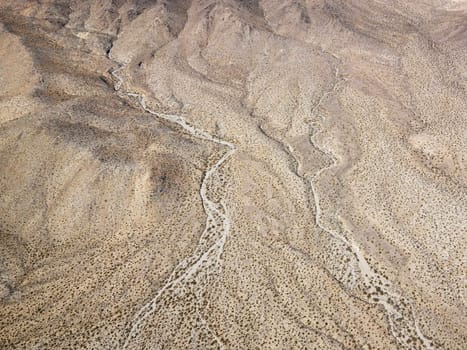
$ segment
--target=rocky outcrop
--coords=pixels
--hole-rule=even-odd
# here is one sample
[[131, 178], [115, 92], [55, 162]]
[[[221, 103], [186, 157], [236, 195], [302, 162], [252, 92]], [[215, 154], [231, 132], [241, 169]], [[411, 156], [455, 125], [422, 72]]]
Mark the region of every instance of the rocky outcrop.
[[466, 226], [466, 107], [465, 2], [461, 1], [249, 1], [232, 0], [160, 1], [0, 1], [0, 299], [0, 348], [251, 349], [462, 349], [466, 339], [464, 311]]

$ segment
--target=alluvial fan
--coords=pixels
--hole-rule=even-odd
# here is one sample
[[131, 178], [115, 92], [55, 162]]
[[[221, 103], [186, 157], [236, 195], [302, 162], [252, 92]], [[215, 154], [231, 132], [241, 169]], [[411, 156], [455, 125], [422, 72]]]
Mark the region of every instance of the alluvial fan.
[[101, 0], [53, 0], [40, 1], [0, 0], [0, 349], [464, 349], [467, 342], [465, 255], [467, 244], [467, 112], [467, 0], [392, 1], [356, 0]]

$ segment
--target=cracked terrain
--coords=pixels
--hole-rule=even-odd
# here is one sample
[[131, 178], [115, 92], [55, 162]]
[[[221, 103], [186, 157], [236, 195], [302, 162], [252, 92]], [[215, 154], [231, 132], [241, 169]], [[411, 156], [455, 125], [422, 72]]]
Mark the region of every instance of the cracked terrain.
[[32, 1], [0, 0], [0, 349], [431, 349], [464, 350], [467, 344], [466, 291], [467, 206], [467, 2], [462, 0], [399, 1], [349, 0], [175, 0]]

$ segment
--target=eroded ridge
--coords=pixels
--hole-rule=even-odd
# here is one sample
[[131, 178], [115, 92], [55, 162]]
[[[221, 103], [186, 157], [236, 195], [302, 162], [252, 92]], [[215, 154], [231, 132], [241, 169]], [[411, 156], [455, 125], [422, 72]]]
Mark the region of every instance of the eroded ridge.
[[[337, 166], [338, 162], [333, 153], [317, 142], [316, 138], [322, 131], [321, 123], [313, 123], [314, 132], [309, 138], [313, 146], [332, 160], [331, 165], [321, 168], [309, 181], [316, 210], [315, 219], [316, 225], [336, 239], [346, 249], [350, 251], [353, 257], [350, 262], [351, 274], [355, 279], [343, 283], [351, 289], [356, 283], [360, 282], [367, 296], [370, 303], [382, 305], [385, 310], [392, 335], [404, 349], [424, 349], [431, 350], [436, 348], [432, 341], [421, 332], [410, 300], [396, 292], [389, 281], [370, 266], [359, 247], [352, 239], [352, 234], [341, 227], [337, 230], [332, 228], [323, 216], [320, 204], [320, 195], [315, 186], [323, 173]], [[335, 81], [331, 89], [323, 94], [311, 111], [312, 114], [317, 114], [323, 123], [326, 117], [315, 112], [324, 100], [336, 90], [341, 82], [345, 81], [344, 77], [339, 77], [339, 70], [335, 67]], [[335, 218], [339, 220], [338, 214]]]
[[155, 112], [147, 106], [144, 95], [135, 93], [120, 91], [124, 80], [116, 73], [126, 66], [122, 65], [121, 67], [111, 72], [117, 81], [114, 86], [115, 90], [137, 100], [145, 111], [156, 117], [178, 125], [188, 133], [196, 138], [216, 143], [227, 147], [228, 151], [206, 170], [200, 186], [200, 194], [206, 217], [205, 228], [201, 235], [194, 253], [189, 257], [183, 260], [176, 266], [167, 280], [154, 297], [145, 304], [136, 314], [131, 324], [131, 328], [122, 347], [126, 350], [142, 331], [149, 316], [157, 312], [162, 304], [168, 303], [175, 294], [177, 299], [182, 295], [191, 295], [190, 302], [194, 303], [195, 319], [196, 325], [199, 329], [192, 330], [191, 343], [196, 342], [197, 334], [202, 332], [206, 335], [210, 336], [219, 348], [224, 349], [224, 344], [210, 327], [202, 314], [203, 300], [206, 286], [212, 281], [212, 277], [218, 274], [221, 268], [221, 258], [229, 231], [231, 223], [227, 213], [226, 207], [222, 200], [217, 203], [210, 199], [210, 192], [223, 185], [219, 181], [219, 177], [215, 176], [222, 165], [236, 150], [235, 145], [227, 141], [215, 137], [206, 132], [191, 125], [181, 116]]

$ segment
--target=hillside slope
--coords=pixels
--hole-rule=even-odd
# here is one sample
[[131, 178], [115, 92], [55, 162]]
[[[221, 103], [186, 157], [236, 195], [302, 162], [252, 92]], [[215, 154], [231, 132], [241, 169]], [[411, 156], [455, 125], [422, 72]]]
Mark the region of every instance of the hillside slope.
[[467, 339], [465, 308], [465, 253], [467, 245], [467, 111], [467, 5], [466, 1], [280, 0], [230, 0], [2, 1], [0, 6], [0, 349], [464, 349]]

